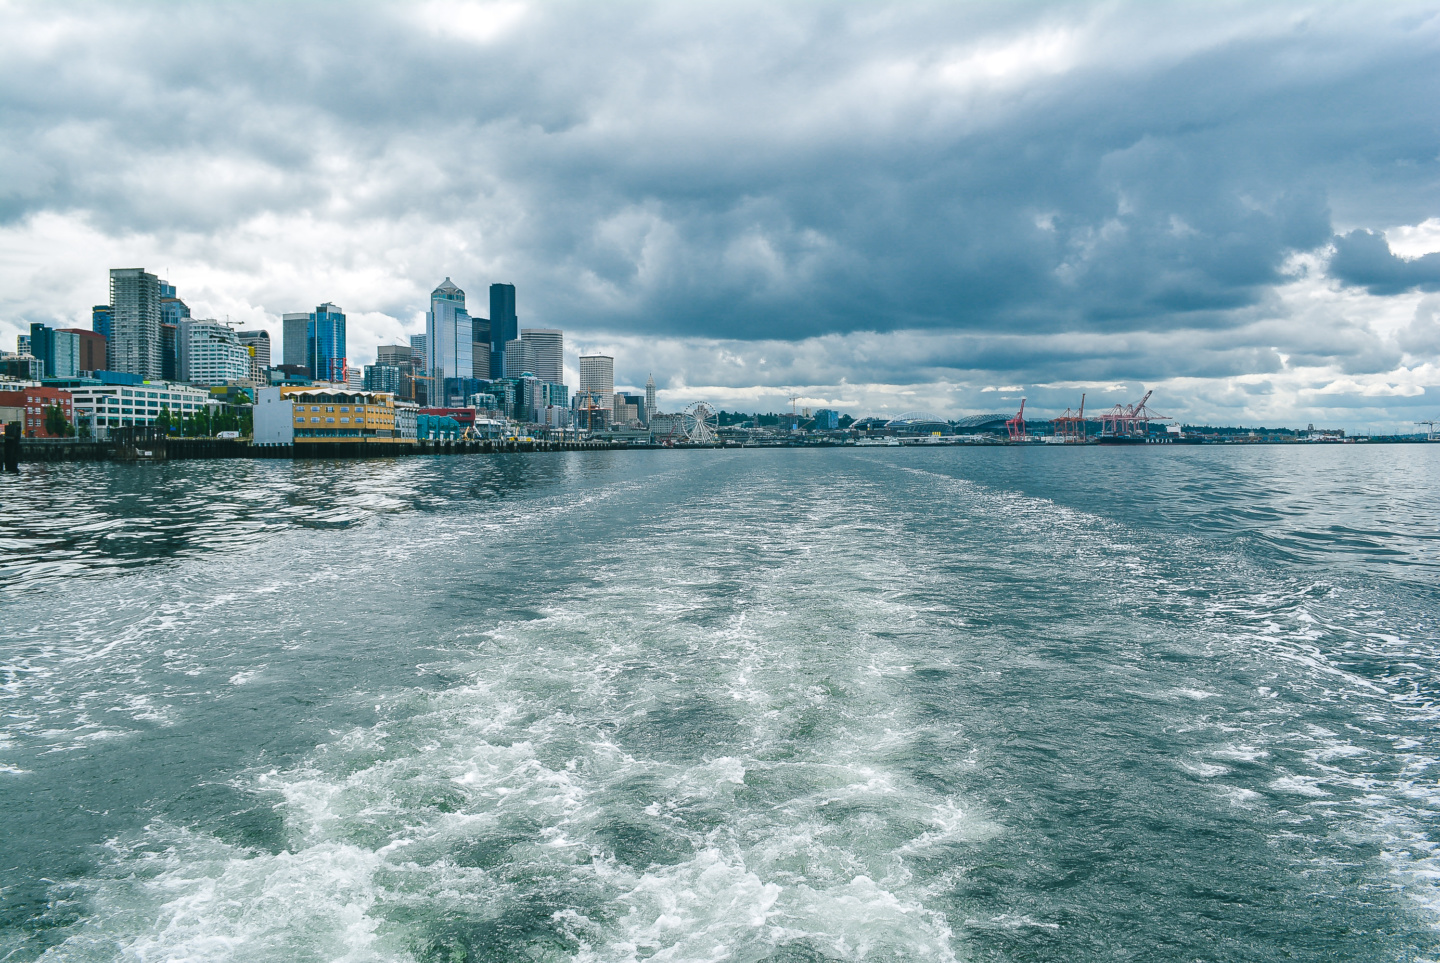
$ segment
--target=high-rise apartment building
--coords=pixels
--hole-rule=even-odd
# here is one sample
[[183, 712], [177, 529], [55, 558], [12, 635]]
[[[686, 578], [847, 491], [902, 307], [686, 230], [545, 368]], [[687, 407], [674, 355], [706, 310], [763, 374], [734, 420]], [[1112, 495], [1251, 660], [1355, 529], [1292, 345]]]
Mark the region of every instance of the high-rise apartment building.
[[307, 363], [314, 379], [343, 384], [347, 381], [347, 357], [346, 318], [340, 307], [328, 302], [318, 306], [309, 318], [308, 332]]
[[648, 377], [645, 389], [645, 413], [644, 420], [648, 425], [650, 417], [656, 410], [656, 386], [654, 382], [653, 373]]
[[251, 371], [250, 378], [258, 384], [264, 383], [264, 371], [271, 366], [271, 342], [268, 330], [260, 330], [242, 331], [238, 333], [239, 342], [249, 350]]
[[422, 334], [410, 336], [410, 343], [415, 356], [417, 365], [424, 370], [428, 362], [428, 340], [427, 335]]
[[284, 313], [282, 317], [282, 364], [308, 368], [310, 313]]
[[251, 360], [249, 350], [230, 327], [212, 319], [184, 318], [178, 326], [178, 346], [179, 380], [199, 385], [221, 385], [249, 379], [251, 375]]
[[516, 313], [516, 290], [513, 284], [494, 283], [490, 287], [490, 318], [491, 376], [497, 378], [505, 376], [505, 344], [519, 337], [518, 320]]
[[547, 383], [560, 384], [564, 383], [563, 356], [564, 344], [563, 331], [556, 329], [532, 329], [521, 331], [521, 339], [529, 346], [528, 350], [530, 369], [538, 379]]
[[429, 375], [438, 380], [460, 378], [469, 379], [473, 377], [473, 345], [471, 319], [465, 308], [465, 294], [447, 276], [442, 284], [432, 291], [430, 309], [426, 314], [426, 328], [427, 368]]
[[112, 325], [109, 350], [112, 370], [157, 380], [163, 376], [160, 327], [161, 321], [159, 278], [139, 268], [110, 270]]
[[603, 398], [608, 406], [614, 393], [614, 360], [612, 356], [581, 356], [579, 360], [580, 391], [591, 392]]

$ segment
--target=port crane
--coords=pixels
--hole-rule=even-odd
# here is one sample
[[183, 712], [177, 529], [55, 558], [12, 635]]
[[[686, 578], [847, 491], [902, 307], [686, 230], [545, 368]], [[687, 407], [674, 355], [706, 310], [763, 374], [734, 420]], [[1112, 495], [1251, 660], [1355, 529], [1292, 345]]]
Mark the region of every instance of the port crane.
[[1018, 413], [1012, 418], [1005, 421], [1010, 441], [1023, 441], [1028, 439], [1026, 424], [1023, 418], [1026, 398], [1022, 396], [1022, 402]]

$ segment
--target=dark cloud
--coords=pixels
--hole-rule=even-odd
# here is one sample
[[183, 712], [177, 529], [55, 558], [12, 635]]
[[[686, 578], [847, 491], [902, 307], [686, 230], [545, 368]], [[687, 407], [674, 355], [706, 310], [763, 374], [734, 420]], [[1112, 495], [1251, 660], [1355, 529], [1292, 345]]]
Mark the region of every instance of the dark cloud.
[[1365, 288], [1370, 294], [1391, 295], [1418, 289], [1429, 292], [1440, 291], [1440, 253], [1430, 253], [1414, 259], [1404, 259], [1393, 253], [1385, 236], [1368, 230], [1356, 230], [1334, 237], [1335, 252], [1329, 264], [1329, 274], [1348, 285]]

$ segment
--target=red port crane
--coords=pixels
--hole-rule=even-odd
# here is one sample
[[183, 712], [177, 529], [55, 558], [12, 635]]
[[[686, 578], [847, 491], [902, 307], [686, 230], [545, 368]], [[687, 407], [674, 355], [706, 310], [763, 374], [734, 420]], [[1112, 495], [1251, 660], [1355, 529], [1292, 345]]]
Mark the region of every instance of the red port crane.
[[1085, 441], [1087, 435], [1084, 418], [1085, 400], [1086, 396], [1083, 392], [1078, 413], [1073, 413], [1068, 407], [1064, 413], [1053, 420], [1055, 434], [1061, 438], [1064, 443], [1081, 443]]
[[1147, 403], [1153, 393], [1153, 389], [1145, 394], [1139, 402], [1131, 405], [1117, 404], [1101, 417], [1103, 435], [1111, 437], [1129, 437], [1144, 438], [1148, 433], [1148, 424], [1153, 421], [1170, 421], [1168, 417], [1159, 415], [1148, 408]]
[[1010, 441], [1022, 441], [1027, 439], [1027, 432], [1025, 423], [1023, 418], [1026, 399], [1022, 396], [1022, 403], [1018, 412], [1015, 417], [1007, 420], [1006, 425]]

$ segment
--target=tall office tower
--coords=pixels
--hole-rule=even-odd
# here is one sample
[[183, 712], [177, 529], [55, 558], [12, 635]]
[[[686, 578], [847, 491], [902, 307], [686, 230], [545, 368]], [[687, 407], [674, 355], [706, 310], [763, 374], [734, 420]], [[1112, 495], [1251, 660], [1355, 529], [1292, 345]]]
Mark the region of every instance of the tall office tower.
[[506, 343], [519, 337], [518, 322], [516, 311], [516, 290], [513, 284], [493, 283], [490, 288], [490, 321], [491, 367], [492, 377], [504, 377], [505, 365], [504, 353]]
[[120, 372], [137, 375], [147, 379], [160, 379], [163, 374], [161, 343], [160, 291], [158, 277], [139, 268], [127, 269], [111, 269], [110, 274], [111, 304], [113, 315], [110, 349], [111, 368]]
[[162, 379], [166, 381], [181, 381], [180, 366], [180, 344], [179, 325], [163, 323], [160, 325], [161, 333]]
[[402, 378], [400, 366], [379, 362], [364, 367], [363, 384], [364, 390], [399, 394], [401, 390]]
[[614, 392], [614, 358], [609, 356], [581, 356], [579, 360], [580, 368], [580, 391], [592, 392], [600, 396], [608, 407]]
[[263, 330], [242, 331], [238, 333], [239, 342], [249, 350], [251, 357], [251, 369], [250, 378], [258, 384], [264, 382], [264, 370], [271, 366], [271, 343], [268, 330]]
[[347, 382], [346, 335], [346, 318], [340, 307], [328, 302], [318, 306], [309, 316], [308, 327], [307, 363], [314, 379], [341, 384]]
[[425, 334], [410, 336], [410, 343], [415, 356], [417, 366], [424, 370], [428, 360], [428, 340]]
[[529, 354], [530, 370], [542, 381], [554, 384], [564, 383], [563, 358], [563, 331], [556, 329], [524, 329], [521, 333], [521, 340], [529, 344]]
[[30, 336], [22, 334], [17, 336], [17, 355], [28, 355], [33, 357], [32, 345]]
[[645, 415], [644, 419], [647, 425], [650, 417], [656, 410], [656, 386], [654, 382], [653, 373], [648, 377], [645, 389]]
[[508, 378], [517, 378], [527, 374], [535, 378], [533, 359], [533, 346], [528, 342], [518, 338], [510, 341], [505, 345], [504, 361], [505, 369], [504, 376]]
[[175, 286], [162, 279], [158, 280], [160, 291], [161, 322], [178, 326], [181, 321], [191, 317], [190, 309], [177, 295]]
[[281, 364], [308, 368], [309, 336], [309, 327], [310, 315], [306, 313], [284, 313], [282, 317], [282, 343]]
[[41, 323], [31, 323], [30, 328], [30, 353], [42, 362], [45, 377], [58, 378], [77, 378], [80, 370], [80, 339], [71, 332], [53, 329]]
[[471, 318], [465, 308], [465, 294], [447, 276], [442, 284], [432, 291], [430, 309], [426, 315], [427, 370], [430, 376], [439, 379], [473, 377], [473, 348]]

